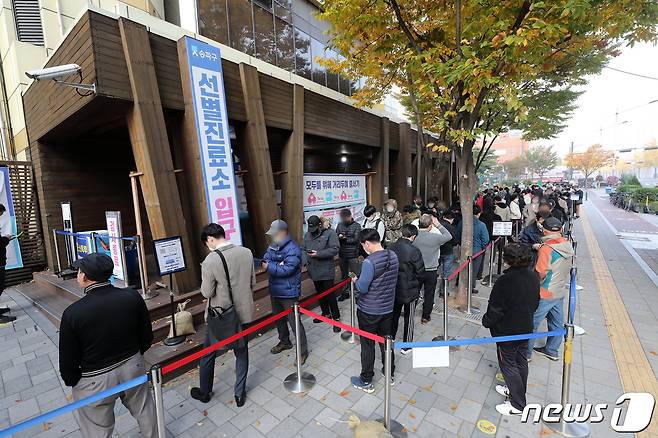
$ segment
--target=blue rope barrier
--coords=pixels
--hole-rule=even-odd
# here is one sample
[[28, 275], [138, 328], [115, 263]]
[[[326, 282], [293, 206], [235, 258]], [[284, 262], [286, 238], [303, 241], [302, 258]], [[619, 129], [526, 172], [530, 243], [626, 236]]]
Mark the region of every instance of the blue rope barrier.
[[425, 348], [447, 346], [478, 345], [482, 344], [502, 342], [522, 340], [556, 336], [561, 336], [566, 334], [566, 328], [546, 332], [527, 334], [479, 338], [473, 338], [457, 340], [438, 341], [416, 342], [394, 342], [394, 349], [409, 348]]
[[140, 385], [146, 383], [148, 379], [147, 375], [143, 375], [93, 395], [66, 405], [48, 412], [24, 421], [0, 431], [0, 438], [4, 437], [8, 437], [15, 433], [40, 424], [59, 416], [73, 411], [87, 405]]

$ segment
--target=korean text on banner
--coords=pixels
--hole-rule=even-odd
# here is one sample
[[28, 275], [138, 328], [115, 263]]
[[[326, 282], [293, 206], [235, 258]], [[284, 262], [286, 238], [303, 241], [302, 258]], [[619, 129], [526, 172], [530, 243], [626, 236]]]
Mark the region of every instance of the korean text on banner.
[[364, 223], [363, 210], [367, 204], [366, 175], [342, 174], [304, 174], [304, 216], [306, 221], [311, 215], [323, 216], [331, 220], [334, 227], [340, 222], [339, 213], [341, 209], [346, 208], [351, 210], [355, 222]]
[[[15, 213], [10, 185], [9, 174], [9, 169], [6, 167], [0, 167], [0, 171], [2, 171], [2, 175], [0, 175], [0, 203], [4, 205], [6, 209], [5, 213], [0, 216], [0, 235], [11, 238], [17, 236], [17, 230]], [[5, 268], [9, 270], [23, 267], [21, 252], [18, 238], [13, 238], [6, 248], [6, 263]]]
[[105, 211], [107, 231], [109, 236], [108, 243], [110, 251], [110, 256], [112, 259], [114, 266], [113, 275], [116, 279], [124, 281], [126, 279], [125, 270], [125, 256], [123, 248], [123, 241], [119, 238], [123, 237], [122, 232], [121, 216], [119, 211]]
[[232, 148], [230, 142], [220, 49], [189, 37], [184, 37], [189, 67], [193, 103], [205, 190], [209, 221], [222, 225], [226, 233], [226, 239], [235, 244], [242, 244], [239, 216], [236, 178], [234, 172]]

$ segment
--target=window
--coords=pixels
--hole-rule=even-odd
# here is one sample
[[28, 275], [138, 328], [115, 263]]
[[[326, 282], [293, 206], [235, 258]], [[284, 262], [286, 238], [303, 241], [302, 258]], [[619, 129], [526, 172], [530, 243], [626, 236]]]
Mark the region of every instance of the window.
[[312, 70], [311, 47], [311, 39], [309, 35], [295, 28], [294, 32], [295, 34], [295, 73], [310, 80], [312, 79]]
[[286, 0], [275, 0], [274, 5], [274, 12], [275, 16], [284, 20], [288, 22], [288, 23], [292, 23], [292, 14], [290, 8], [290, 2]]
[[[337, 73], [333, 73], [328, 70], [326, 74], [327, 78], [327, 87], [328, 87], [336, 91], [340, 90], [339, 89], [339, 78]], [[325, 49], [325, 58], [332, 59], [337, 59], [338, 55], [335, 51], [329, 49]]]
[[254, 15], [256, 43], [256, 55], [259, 59], [272, 64], [276, 64], [274, 27], [273, 14], [258, 6], [254, 5]]
[[273, 4], [272, 0], [253, 0], [254, 4], [260, 5], [268, 10], [271, 10], [272, 8], [272, 4]]
[[275, 18], [276, 42], [276, 65], [288, 71], [293, 72], [295, 71], [295, 53], [293, 39], [293, 26], [279, 18]]
[[326, 72], [324, 67], [318, 63], [318, 58], [324, 57], [324, 48], [323, 44], [319, 41], [311, 37], [311, 45], [312, 67], [312, 80], [317, 83], [321, 85], [326, 86]]
[[252, 18], [252, 6], [250, 0], [230, 0], [229, 5], [229, 13], [230, 31], [229, 36], [230, 46], [249, 55], [254, 55], [254, 30]]
[[226, 0], [198, 0], [199, 33], [213, 40], [227, 45], [229, 44], [228, 29], [228, 18]]
[[41, 46], [44, 46], [44, 39], [38, 0], [12, 0], [12, 4], [18, 40], [22, 42], [30, 43]]

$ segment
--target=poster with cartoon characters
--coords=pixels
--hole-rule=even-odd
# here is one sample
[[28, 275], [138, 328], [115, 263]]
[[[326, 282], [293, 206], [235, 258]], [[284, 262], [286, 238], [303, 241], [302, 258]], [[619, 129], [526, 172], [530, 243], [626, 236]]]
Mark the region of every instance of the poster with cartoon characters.
[[364, 222], [363, 210], [367, 203], [366, 175], [352, 174], [313, 174], [304, 174], [304, 217], [305, 221], [304, 230], [306, 232], [306, 221], [311, 215], [323, 216], [331, 220], [334, 228], [338, 223], [340, 210], [344, 208], [350, 209], [355, 220], [360, 223]]

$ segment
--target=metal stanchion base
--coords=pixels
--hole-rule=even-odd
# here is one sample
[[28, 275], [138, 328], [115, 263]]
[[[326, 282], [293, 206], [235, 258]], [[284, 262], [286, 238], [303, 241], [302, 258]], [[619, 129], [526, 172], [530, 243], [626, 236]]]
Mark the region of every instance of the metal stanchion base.
[[164, 345], [169, 346], [173, 346], [178, 345], [185, 341], [186, 337], [187, 336], [175, 336], [177, 337], [166, 338], [163, 342]]
[[477, 307], [473, 306], [471, 306], [470, 311], [467, 309], [462, 312], [468, 315], [479, 314], [481, 313], [481, 309]]
[[[407, 430], [402, 424], [392, 419], [390, 421], [390, 429], [388, 430], [389, 434], [395, 438], [406, 438], [408, 434]], [[384, 418], [380, 418], [375, 421], [384, 424]]]
[[287, 376], [284, 381], [284, 385], [285, 389], [292, 393], [296, 394], [308, 392], [311, 388], [312, 389], [316, 382], [315, 376], [311, 374], [306, 372], [302, 372], [301, 379], [297, 379], [299, 378], [296, 372]]
[[341, 334], [341, 339], [345, 342], [351, 344], [358, 344], [359, 342], [358, 336], [351, 332], [345, 331], [344, 330]]
[[544, 425], [552, 431], [565, 437], [572, 438], [584, 438], [590, 436], [590, 429], [588, 423], [583, 423], [571, 422], [567, 423], [562, 420], [556, 423], [551, 423], [545, 422]]
[[574, 325], [574, 335], [579, 336], [587, 334], [586, 330], [580, 326]]

